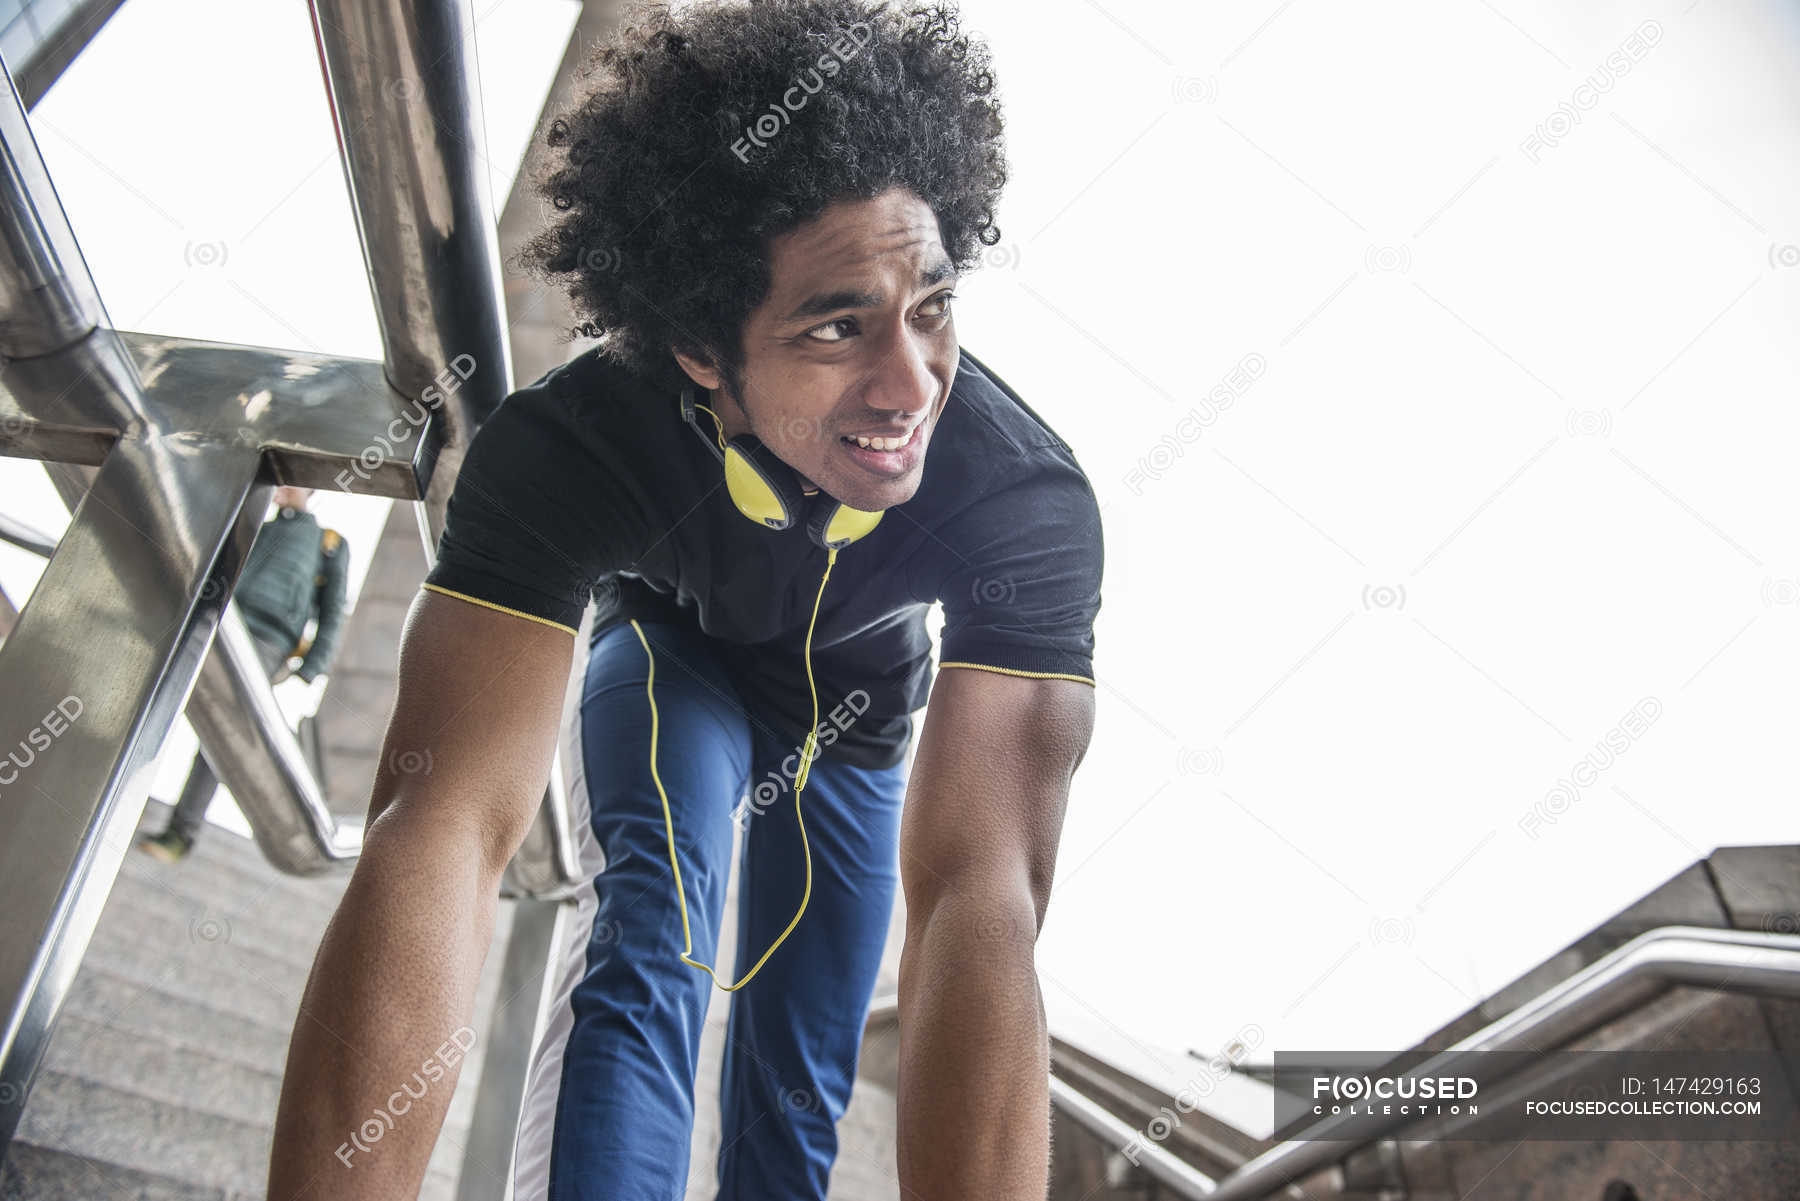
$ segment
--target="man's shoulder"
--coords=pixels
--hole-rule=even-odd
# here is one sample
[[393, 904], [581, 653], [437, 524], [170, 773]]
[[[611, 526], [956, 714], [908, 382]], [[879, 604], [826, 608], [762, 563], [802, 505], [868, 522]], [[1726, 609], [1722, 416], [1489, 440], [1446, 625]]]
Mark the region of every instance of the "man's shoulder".
[[1068, 442], [991, 367], [964, 349], [952, 384], [950, 401], [926, 457], [927, 478], [920, 492], [932, 493], [948, 509], [959, 509], [980, 498], [1025, 488], [1088, 488], [1086, 478]]
[[989, 435], [1023, 458], [1044, 457], [1033, 453], [1048, 449], [1073, 457], [1069, 446], [1053, 428], [991, 367], [963, 347], [952, 389], [952, 400]]
[[489, 510], [491, 520], [508, 526], [520, 523], [538, 533], [559, 528], [569, 547], [589, 539], [604, 524], [609, 541], [633, 515], [656, 512], [661, 463], [665, 462], [681, 422], [672, 398], [659, 410], [656, 387], [590, 350], [561, 364], [505, 397], [477, 430], [459, 467], [450, 507], [470, 515]]
[[321, 539], [321, 550], [327, 556], [334, 556], [343, 545], [343, 537], [339, 531], [327, 527], [322, 530]]
[[654, 380], [626, 367], [595, 346], [567, 360], [548, 371], [530, 386], [566, 401], [603, 411], [632, 409], [669, 391], [667, 382]]
[[491, 426], [495, 432], [487, 435], [489, 441], [517, 444], [528, 454], [532, 443], [553, 442], [565, 449], [572, 439], [575, 444], [634, 438], [646, 412], [658, 393], [657, 385], [615, 363], [596, 347], [565, 361], [507, 395], [477, 433], [478, 440]]

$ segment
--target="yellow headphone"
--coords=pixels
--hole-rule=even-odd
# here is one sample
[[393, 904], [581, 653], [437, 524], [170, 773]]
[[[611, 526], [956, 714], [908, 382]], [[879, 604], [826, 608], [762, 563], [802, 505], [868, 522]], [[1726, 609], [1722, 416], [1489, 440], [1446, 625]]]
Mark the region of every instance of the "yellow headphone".
[[[747, 984], [798, 924], [810, 897], [812, 874], [810, 855], [799, 798], [817, 751], [818, 700], [810, 662], [810, 644], [824, 589], [839, 549], [867, 535], [879, 524], [884, 513], [856, 510], [815, 489], [803, 490], [797, 474], [754, 436], [745, 433], [726, 440], [721, 419], [712, 409], [696, 403], [694, 385], [688, 384], [681, 395], [681, 415], [723, 465], [726, 488], [737, 510], [766, 529], [786, 530], [803, 517], [810, 540], [827, 552], [827, 563], [809, 625], [805, 645], [805, 661], [813, 712], [794, 785], [795, 809], [806, 859], [805, 885], [800, 907], [786, 928], [745, 976], [735, 984], [718, 986], [733, 992]], [[651, 660], [646, 685], [652, 716], [650, 767], [662, 801], [670, 855], [686, 945], [680, 959], [719, 981], [713, 968], [692, 958], [693, 944], [675, 846], [670, 805], [656, 768], [658, 719], [654, 696], [654, 654], [637, 620], [630, 621]], [[713, 420], [715, 437], [709, 437], [697, 422], [696, 410], [705, 411]]]

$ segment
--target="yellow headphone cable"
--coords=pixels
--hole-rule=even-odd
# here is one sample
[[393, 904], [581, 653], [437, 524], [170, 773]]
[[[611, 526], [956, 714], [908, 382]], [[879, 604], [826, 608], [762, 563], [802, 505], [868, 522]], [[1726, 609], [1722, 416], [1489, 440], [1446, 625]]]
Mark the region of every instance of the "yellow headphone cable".
[[800, 803], [800, 793], [808, 777], [811, 763], [817, 754], [818, 697], [810, 663], [810, 646], [824, 589], [837, 555], [836, 547], [828, 550], [826, 567], [809, 623], [805, 645], [805, 663], [812, 700], [812, 717], [794, 786], [794, 803], [806, 862], [805, 885], [799, 909], [781, 934], [745, 976], [735, 984], [721, 985], [713, 968], [692, 958], [693, 944], [676, 850], [669, 800], [656, 766], [659, 720], [653, 691], [655, 668], [654, 655], [637, 619], [630, 622], [649, 658], [649, 670], [645, 684], [652, 718], [650, 757], [651, 774], [661, 798], [668, 841], [669, 854], [682, 919], [685, 947], [680, 957], [683, 962], [707, 972], [724, 991], [733, 992], [749, 982], [799, 923], [809, 899], [812, 880], [810, 853]]

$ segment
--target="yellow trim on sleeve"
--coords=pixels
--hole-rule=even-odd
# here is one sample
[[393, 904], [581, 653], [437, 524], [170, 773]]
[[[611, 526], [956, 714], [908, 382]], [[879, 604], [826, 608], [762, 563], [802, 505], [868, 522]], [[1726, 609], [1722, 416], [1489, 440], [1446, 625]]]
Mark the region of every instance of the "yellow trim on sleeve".
[[951, 667], [970, 668], [1017, 676], [1033, 678], [1052, 678], [1065, 679], [1095, 685], [1094, 678], [1069, 673], [1037, 672], [998, 667], [970, 662], [948, 661], [939, 664], [940, 669]]
[[458, 592], [430, 583], [421, 583], [422, 588], [487, 608], [519, 617], [565, 631], [573, 636], [578, 635], [578, 631], [564, 624]]

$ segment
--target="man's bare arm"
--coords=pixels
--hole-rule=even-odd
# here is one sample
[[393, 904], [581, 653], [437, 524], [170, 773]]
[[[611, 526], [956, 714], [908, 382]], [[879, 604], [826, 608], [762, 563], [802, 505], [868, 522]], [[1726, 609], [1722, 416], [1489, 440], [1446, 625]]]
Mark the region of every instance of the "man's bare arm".
[[402, 639], [396, 705], [375, 777], [362, 855], [317, 953], [291, 1041], [275, 1127], [267, 1195], [271, 1201], [368, 1201], [417, 1196], [460, 1070], [479, 974], [491, 940], [500, 874], [527, 832], [547, 782], [574, 646], [568, 631], [424, 590], [415, 602]]
[[1049, 1186], [1049, 1043], [1033, 952], [1048, 902], [1070, 779], [1089, 745], [1094, 715], [1094, 687], [1070, 680], [1028, 678], [969, 668], [946, 668], [937, 677], [911, 775], [901, 834], [901, 870], [907, 906], [907, 930], [900, 971], [899, 1176], [904, 1197], [1043, 1201]]

